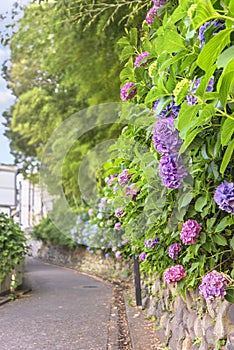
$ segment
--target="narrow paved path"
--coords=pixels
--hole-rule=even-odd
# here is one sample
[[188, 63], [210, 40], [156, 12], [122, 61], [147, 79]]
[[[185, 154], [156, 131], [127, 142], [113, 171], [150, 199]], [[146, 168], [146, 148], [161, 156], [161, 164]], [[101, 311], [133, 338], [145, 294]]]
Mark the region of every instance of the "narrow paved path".
[[102, 282], [72, 270], [53, 266], [31, 259], [30, 258], [26, 268], [25, 278], [30, 281], [32, 288], [32, 292], [17, 300], [6, 304], [0, 307], [0, 349], [3, 350], [61, 350], [106, 350], [108, 339], [108, 326], [109, 322], [112, 287]]

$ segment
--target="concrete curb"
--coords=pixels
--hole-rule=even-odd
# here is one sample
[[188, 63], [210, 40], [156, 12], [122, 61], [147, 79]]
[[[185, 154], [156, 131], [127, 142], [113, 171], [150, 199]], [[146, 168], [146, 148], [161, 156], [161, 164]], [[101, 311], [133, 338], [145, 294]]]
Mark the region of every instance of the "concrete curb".
[[22, 297], [28, 293], [32, 291], [33, 290], [29, 287], [28, 287], [21, 289], [17, 291], [16, 291], [14, 295], [10, 295], [8, 294], [5, 296], [0, 296], [0, 306], [4, 305], [5, 303], [13, 301]]
[[127, 319], [128, 317], [128, 323], [133, 350], [162, 350], [166, 348], [162, 345], [156, 336], [154, 328], [154, 322], [146, 318], [148, 317], [143, 309], [142, 311], [142, 307], [129, 305], [127, 293], [125, 291], [125, 300]]

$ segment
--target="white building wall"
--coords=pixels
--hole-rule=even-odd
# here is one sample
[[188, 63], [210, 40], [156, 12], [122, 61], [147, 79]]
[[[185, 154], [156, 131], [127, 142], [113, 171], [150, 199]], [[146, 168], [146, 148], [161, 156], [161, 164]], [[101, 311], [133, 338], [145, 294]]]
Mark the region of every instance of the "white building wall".
[[17, 167], [12, 165], [10, 165], [0, 164], [0, 212], [2, 212], [10, 216], [11, 216], [14, 211], [15, 211], [16, 203], [16, 181]]
[[23, 178], [22, 174], [19, 174], [17, 177], [18, 199], [19, 198], [18, 202], [19, 222], [23, 229], [29, 229], [38, 224], [41, 220], [41, 219], [47, 215], [47, 211], [45, 209], [43, 205], [43, 192], [40, 186], [36, 184], [32, 184], [29, 180]]

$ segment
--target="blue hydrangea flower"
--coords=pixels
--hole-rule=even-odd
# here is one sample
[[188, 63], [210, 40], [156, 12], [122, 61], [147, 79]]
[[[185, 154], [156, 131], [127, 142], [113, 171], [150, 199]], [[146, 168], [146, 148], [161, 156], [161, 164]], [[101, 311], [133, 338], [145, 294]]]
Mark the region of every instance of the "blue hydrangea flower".
[[234, 183], [230, 183], [226, 181], [225, 181], [217, 187], [214, 195], [214, 199], [215, 201], [218, 205], [220, 209], [225, 211], [231, 214], [234, 214]]
[[[171, 117], [176, 118], [178, 115], [180, 110], [180, 106], [175, 106], [175, 102], [173, 101], [168, 105], [158, 114], [155, 116], [158, 117], [162, 118]], [[157, 100], [156, 100], [153, 107], [153, 111], [156, 111], [156, 107], [157, 108], [160, 101], [160, 99], [159, 99]]]

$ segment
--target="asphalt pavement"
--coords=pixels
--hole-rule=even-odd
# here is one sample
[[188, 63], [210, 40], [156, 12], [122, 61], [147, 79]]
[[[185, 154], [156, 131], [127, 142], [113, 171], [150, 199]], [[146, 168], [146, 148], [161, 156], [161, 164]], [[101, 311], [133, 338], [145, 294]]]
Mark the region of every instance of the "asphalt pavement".
[[25, 269], [25, 280], [30, 282], [33, 291], [16, 300], [0, 306], [0, 349], [3, 350], [75, 350], [107, 350], [111, 304], [111, 300], [113, 287], [109, 284], [99, 280], [70, 269], [58, 267], [35, 260], [30, 258]]

